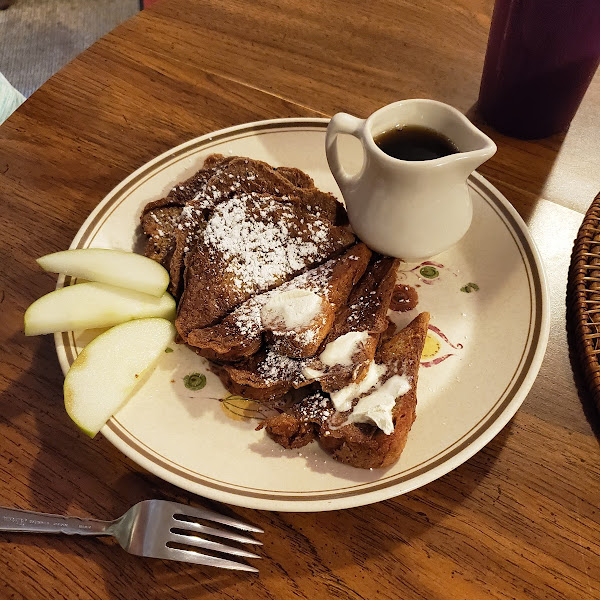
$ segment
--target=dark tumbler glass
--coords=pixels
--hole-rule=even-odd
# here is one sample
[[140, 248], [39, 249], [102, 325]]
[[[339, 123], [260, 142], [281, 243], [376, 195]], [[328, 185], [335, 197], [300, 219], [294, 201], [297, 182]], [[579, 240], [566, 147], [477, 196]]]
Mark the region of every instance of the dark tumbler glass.
[[515, 137], [532, 139], [545, 137], [567, 129], [600, 62], [600, 0], [496, 0], [491, 25], [478, 102], [479, 112], [488, 123], [502, 133]]

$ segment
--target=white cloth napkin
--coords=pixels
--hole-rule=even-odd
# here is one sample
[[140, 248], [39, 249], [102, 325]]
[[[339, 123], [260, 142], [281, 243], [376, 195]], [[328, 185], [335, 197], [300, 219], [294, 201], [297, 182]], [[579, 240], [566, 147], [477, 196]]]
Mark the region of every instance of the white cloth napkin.
[[25, 101], [25, 97], [9, 83], [5, 77], [0, 72], [0, 125]]

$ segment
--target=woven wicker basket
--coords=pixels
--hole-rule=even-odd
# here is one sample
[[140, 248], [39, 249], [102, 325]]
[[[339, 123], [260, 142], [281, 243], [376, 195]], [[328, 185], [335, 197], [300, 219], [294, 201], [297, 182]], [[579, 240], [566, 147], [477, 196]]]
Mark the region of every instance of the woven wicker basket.
[[576, 238], [571, 259], [567, 290], [567, 307], [569, 323], [572, 328], [574, 352], [578, 355], [586, 382], [598, 408], [600, 411], [600, 213], [600, 194], [598, 194], [588, 210]]

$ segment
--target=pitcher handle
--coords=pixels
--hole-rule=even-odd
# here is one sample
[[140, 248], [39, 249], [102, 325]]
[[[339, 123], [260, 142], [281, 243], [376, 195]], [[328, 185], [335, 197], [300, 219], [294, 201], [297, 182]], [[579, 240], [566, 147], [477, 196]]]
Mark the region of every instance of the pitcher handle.
[[357, 118], [347, 113], [337, 113], [331, 119], [326, 132], [326, 155], [330, 169], [343, 194], [347, 188], [354, 184], [360, 179], [363, 169], [354, 175], [349, 175], [342, 166], [340, 160], [336, 141], [338, 134], [342, 133], [351, 135], [357, 138], [363, 146], [364, 153], [364, 140], [363, 140], [365, 120]]

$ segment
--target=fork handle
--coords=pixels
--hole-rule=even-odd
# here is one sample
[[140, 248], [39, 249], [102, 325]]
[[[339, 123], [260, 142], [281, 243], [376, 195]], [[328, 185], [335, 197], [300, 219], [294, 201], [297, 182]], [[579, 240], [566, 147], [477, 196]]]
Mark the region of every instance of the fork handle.
[[0, 531], [43, 533], [61, 533], [71, 535], [112, 535], [108, 530], [112, 522], [93, 519], [58, 515], [0, 507]]

